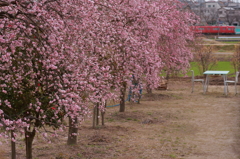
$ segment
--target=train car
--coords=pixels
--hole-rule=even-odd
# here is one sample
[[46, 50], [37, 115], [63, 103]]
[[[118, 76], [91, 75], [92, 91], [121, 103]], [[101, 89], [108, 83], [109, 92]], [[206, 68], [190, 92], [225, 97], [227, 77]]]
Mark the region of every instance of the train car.
[[208, 34], [235, 34], [235, 26], [194, 26], [193, 29], [193, 31], [197, 33]]
[[240, 34], [240, 26], [236, 26], [235, 29], [235, 34], [238, 35]]

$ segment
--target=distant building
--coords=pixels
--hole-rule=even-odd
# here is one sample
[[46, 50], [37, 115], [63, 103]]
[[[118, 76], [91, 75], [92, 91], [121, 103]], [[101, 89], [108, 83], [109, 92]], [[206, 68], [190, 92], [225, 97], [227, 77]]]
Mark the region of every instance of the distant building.
[[186, 4], [184, 7], [185, 9], [189, 9], [188, 8], [192, 11], [198, 16], [200, 20], [198, 25], [236, 25], [240, 24], [240, 0], [212, 0], [208, 1], [204, 0], [178, 0]]
[[218, 24], [235, 25], [239, 25], [240, 19], [240, 8], [239, 3], [232, 2], [228, 2], [228, 3], [227, 7], [222, 7], [219, 9], [218, 10], [219, 23]]
[[197, 0], [198, 3], [205, 3], [205, 0]]
[[209, 1], [205, 3], [207, 11], [208, 10], [210, 10], [214, 9], [215, 10], [220, 8], [220, 6], [218, 2], [216, 1]]
[[221, 7], [223, 8], [219, 8], [218, 11], [218, 21], [217, 23], [221, 25], [228, 25], [232, 23], [233, 21], [233, 16], [230, 16], [234, 14], [235, 14], [235, 10], [233, 8], [229, 7]]
[[231, 0], [219, 0], [219, 2], [229, 2]]

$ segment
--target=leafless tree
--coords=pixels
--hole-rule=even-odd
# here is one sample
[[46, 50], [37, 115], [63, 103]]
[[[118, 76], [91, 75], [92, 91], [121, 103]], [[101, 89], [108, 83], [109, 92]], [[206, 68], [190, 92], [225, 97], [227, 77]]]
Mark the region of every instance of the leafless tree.
[[203, 16], [205, 20], [208, 24], [216, 24], [218, 17], [218, 13], [216, 9], [217, 8], [210, 8], [212, 9], [207, 9], [205, 10], [205, 14]]
[[214, 48], [215, 50], [214, 46], [210, 45], [204, 45], [203, 40], [199, 38], [198, 42], [195, 44], [194, 49], [194, 60], [197, 64], [200, 74], [201, 73], [205, 72], [205, 71], [210, 69], [216, 65], [217, 63], [217, 59], [213, 54]]
[[233, 24], [233, 22], [234, 22], [236, 18], [235, 11], [233, 10], [227, 10], [226, 13], [226, 23], [227, 21], [229, 25]]
[[235, 46], [235, 51], [232, 58], [231, 62], [235, 70], [235, 72], [238, 71], [240, 71], [240, 44]]

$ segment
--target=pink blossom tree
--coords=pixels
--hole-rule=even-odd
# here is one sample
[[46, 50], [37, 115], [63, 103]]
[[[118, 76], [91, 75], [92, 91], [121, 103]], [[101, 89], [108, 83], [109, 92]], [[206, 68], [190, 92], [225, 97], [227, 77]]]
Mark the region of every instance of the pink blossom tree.
[[[77, 127], [78, 123], [82, 121], [84, 116], [90, 114], [89, 103], [96, 105], [105, 112], [105, 104], [108, 98], [114, 98], [116, 94], [120, 96], [120, 112], [125, 111], [125, 103], [126, 89], [132, 85], [131, 78], [133, 76], [144, 82], [150, 88], [156, 87], [160, 78], [159, 74], [165, 68], [174, 68], [183, 70], [187, 68], [189, 59], [191, 55], [187, 44], [194, 38], [188, 27], [192, 24], [191, 14], [182, 10], [177, 0], [161, 0], [157, 1], [135, 0], [80, 0], [40, 0], [36, 1], [14, 0], [0, 1], [0, 73], [0, 115], [1, 125], [6, 131], [12, 131], [12, 140], [15, 140], [16, 132], [21, 132], [25, 134], [26, 148], [26, 155], [28, 159], [32, 159], [32, 143], [36, 133], [43, 130], [44, 137], [48, 131], [44, 129], [47, 124], [55, 129], [62, 127], [62, 120], [68, 116], [70, 126], [68, 143], [76, 143]], [[1, 135], [7, 136], [7, 133]]]
[[111, 72], [115, 85], [120, 91], [120, 112], [125, 111], [125, 103], [126, 89], [131, 84], [130, 80], [132, 75], [133, 75], [146, 83], [148, 88], [153, 88], [158, 85], [160, 78], [159, 74], [164, 68], [171, 69], [176, 69], [184, 71], [189, 66], [188, 61], [192, 57], [188, 44], [193, 38], [193, 34], [190, 30], [190, 26], [194, 23], [195, 18], [192, 14], [181, 9], [181, 3], [175, 0], [144, 1], [146, 0], [122, 1], [109, 0], [107, 1], [94, 1], [98, 9], [99, 18], [98, 20], [102, 27], [98, 31], [100, 36], [105, 38], [103, 39], [104, 48], [110, 53], [102, 55], [109, 61], [105, 63], [110, 66]]
[[[45, 138], [48, 132], [45, 128], [46, 124], [54, 129], [62, 127], [62, 120], [67, 116], [74, 120], [82, 120], [85, 115], [90, 114], [87, 105], [89, 98], [86, 92], [94, 90], [88, 82], [88, 71], [92, 65], [85, 55], [83, 51], [79, 52], [76, 47], [81, 43], [71, 43], [70, 38], [73, 42], [71, 32], [76, 26], [69, 24], [70, 20], [74, 20], [73, 15], [81, 5], [77, 2], [41, 0], [43, 1], [6, 0], [8, 1], [0, 1], [0, 59], [1, 74], [0, 81], [0, 124], [6, 131], [3, 136], [7, 137], [7, 131], [12, 131], [12, 141], [15, 141], [17, 132], [25, 133], [26, 153], [26, 158], [32, 159], [32, 144], [34, 137], [37, 132], [42, 132]], [[82, 48], [90, 42], [86, 40], [81, 40]], [[86, 3], [86, 7], [92, 3]], [[51, 134], [57, 135], [55, 131]], [[84, 31], [85, 26], [81, 26]]]

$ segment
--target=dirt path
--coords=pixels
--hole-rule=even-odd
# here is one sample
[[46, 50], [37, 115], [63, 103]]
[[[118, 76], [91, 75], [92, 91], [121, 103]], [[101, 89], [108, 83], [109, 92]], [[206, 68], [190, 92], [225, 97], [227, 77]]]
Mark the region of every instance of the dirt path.
[[[224, 88], [221, 86], [211, 86], [211, 88], [206, 95], [199, 94], [199, 98], [188, 99], [191, 100], [187, 103], [193, 107], [191, 117], [190, 123], [196, 124], [197, 128], [197, 132], [192, 136], [186, 139], [197, 146], [194, 153], [185, 158], [192, 159], [240, 159], [240, 126], [239, 128], [240, 120], [240, 111], [239, 96], [235, 97], [232, 93], [231, 96], [226, 97], [220, 93]], [[234, 92], [233, 88], [232, 86], [230, 92]]]
[[[128, 159], [240, 159], [240, 106], [239, 99], [240, 95], [235, 96], [233, 87], [230, 85], [230, 92], [227, 97], [223, 95], [223, 86], [220, 85], [216, 86], [210, 85], [208, 94], [202, 95], [201, 84], [196, 84], [195, 92], [191, 93], [191, 86], [190, 81], [171, 81], [169, 82], [167, 91], [156, 91], [151, 95], [144, 95], [141, 104], [127, 104], [125, 113], [118, 113], [119, 107], [108, 108], [105, 121], [106, 125], [97, 129], [91, 129], [91, 119], [86, 120], [80, 128], [78, 140], [78, 145], [66, 146], [67, 130], [57, 139], [53, 138], [49, 138], [53, 144], [49, 144], [38, 134], [34, 141], [33, 149], [34, 159]], [[24, 159], [25, 155], [24, 140], [20, 137], [17, 141], [17, 149], [18, 155], [17, 159]], [[10, 148], [9, 144], [0, 145], [0, 159], [7, 159], [10, 155]]]

